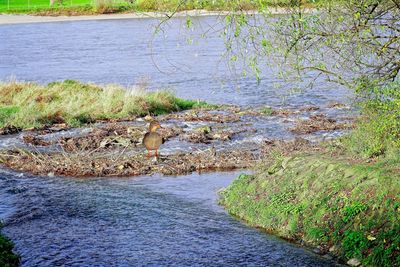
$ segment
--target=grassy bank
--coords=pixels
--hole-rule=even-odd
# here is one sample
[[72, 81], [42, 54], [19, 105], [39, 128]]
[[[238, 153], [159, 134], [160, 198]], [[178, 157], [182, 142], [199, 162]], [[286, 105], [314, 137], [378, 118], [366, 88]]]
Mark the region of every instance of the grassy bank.
[[110, 119], [118, 119], [131, 118], [135, 116], [143, 116], [148, 114], [155, 115], [203, 106], [210, 106], [203, 102], [188, 100], [184, 100], [176, 97], [171, 93], [167, 91], [152, 92], [150, 93], [140, 89], [128, 89], [113, 85], [109, 85], [102, 87], [92, 84], [86, 84], [71, 80], [67, 80], [63, 82], [54, 82], [44, 86], [34, 83], [12, 82], [4, 83], [0, 83], [0, 128], [13, 127], [24, 129], [33, 127], [37, 128], [58, 123], [65, 123], [69, 126], [74, 127], [93, 122], [97, 120]]
[[[232, 1], [215, 0], [213, 1], [189, 0], [185, 1], [177, 0], [140, 0], [134, 1], [112, 0], [74, 0], [64, 1], [60, 0], [55, 2], [53, 6], [49, 6], [49, 1], [43, 0], [0, 0], [0, 13], [14, 13], [44, 15], [72, 15], [95, 14], [134, 12], [163, 11], [179, 11], [199, 9], [212, 11], [227, 10], [256, 10], [263, 9], [267, 6], [278, 7], [283, 7], [290, 4], [290, 0], [268, 0], [256, 1], [252, 0]], [[305, 5], [312, 5], [319, 1], [303, 1]]]
[[340, 160], [318, 154], [301, 155], [281, 158], [276, 161], [271, 169], [260, 172], [254, 175], [240, 175], [221, 195], [221, 202], [231, 214], [243, 219], [253, 226], [264, 228], [268, 231], [281, 237], [304, 243], [335, 255], [346, 260], [357, 258], [366, 265], [377, 266], [400, 266], [400, 238], [398, 234], [400, 230], [400, 153], [395, 157], [382, 159], [373, 163], [351, 163], [347, 160]]
[[346, 261], [352, 259], [353, 263], [360, 263], [366, 266], [400, 266], [400, 107], [400, 83], [394, 83], [383, 88], [370, 88], [363, 93], [364, 99], [361, 104], [365, 116], [358, 121], [354, 130], [348, 136], [321, 146], [319, 151], [304, 152], [283, 156], [283, 151], [272, 152], [254, 175], [242, 175], [221, 193], [221, 204], [225, 206], [230, 213], [246, 221], [251, 225], [263, 228], [276, 235], [315, 247], [325, 252], [329, 252]]
[[19, 256], [15, 255], [12, 251], [13, 247], [13, 245], [9, 239], [8, 239], [0, 233], [0, 266], [7, 267], [11, 267], [18, 266], [19, 264]]

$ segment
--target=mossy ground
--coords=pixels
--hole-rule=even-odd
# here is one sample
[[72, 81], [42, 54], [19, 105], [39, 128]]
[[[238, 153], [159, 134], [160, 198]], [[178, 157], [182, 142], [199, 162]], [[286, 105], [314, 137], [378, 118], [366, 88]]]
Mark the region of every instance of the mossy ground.
[[38, 128], [58, 123], [65, 123], [69, 126], [74, 127], [100, 120], [131, 118], [137, 116], [152, 115], [156, 115], [198, 107], [210, 107], [205, 102], [190, 100], [186, 100], [178, 98], [168, 91], [146, 92], [142, 89], [129, 89], [114, 85], [100, 86], [93, 84], [83, 83], [72, 80], [67, 80], [62, 82], [53, 82], [46, 85], [40, 85], [35, 83], [15, 82], [0, 83], [0, 129], [6, 127], [15, 127], [23, 129], [30, 128]]
[[364, 265], [377, 266], [400, 266], [400, 151], [395, 151], [390, 155], [368, 162], [337, 156], [333, 157], [328, 153], [314, 152], [282, 157], [278, 156], [272, 163], [263, 165], [258, 173], [253, 175], [241, 175], [227, 188], [221, 194], [221, 204], [225, 206], [230, 213], [245, 220], [251, 225], [263, 228], [279, 236], [305, 243], [311, 246], [317, 246], [324, 251], [330, 251], [341, 259], [359, 258]]

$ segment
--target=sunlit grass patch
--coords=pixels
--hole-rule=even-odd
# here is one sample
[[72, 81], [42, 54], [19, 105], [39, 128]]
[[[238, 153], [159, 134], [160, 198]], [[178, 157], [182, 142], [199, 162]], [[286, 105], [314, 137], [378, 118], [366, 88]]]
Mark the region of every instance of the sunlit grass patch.
[[117, 119], [128, 118], [133, 116], [156, 115], [202, 106], [208, 105], [204, 102], [185, 100], [176, 97], [169, 91], [146, 92], [145, 90], [138, 88], [128, 89], [115, 85], [100, 86], [93, 84], [80, 82], [72, 80], [67, 80], [62, 82], [52, 82], [45, 86], [34, 83], [14, 82], [0, 83], [0, 128], [7, 126], [14, 126], [20, 128], [40, 127], [57, 123], [65, 123], [71, 126], [78, 126], [82, 124], [91, 123], [98, 119]]

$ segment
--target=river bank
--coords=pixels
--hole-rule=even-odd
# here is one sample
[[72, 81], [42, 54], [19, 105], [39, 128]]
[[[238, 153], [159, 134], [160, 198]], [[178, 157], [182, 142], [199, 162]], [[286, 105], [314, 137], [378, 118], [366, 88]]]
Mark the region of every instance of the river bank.
[[289, 153], [279, 148], [264, 159], [263, 163], [259, 164], [255, 175], [241, 175], [221, 193], [220, 203], [233, 215], [245, 221], [252, 226], [264, 229], [268, 232], [276, 235], [313, 248], [315, 252], [340, 259], [352, 266], [399, 266], [400, 242], [398, 234], [400, 230], [400, 171], [400, 152], [395, 150], [382, 157], [370, 160], [348, 154], [344, 149], [337, 147], [338, 140], [327, 144], [314, 151], [307, 149]]
[[[95, 13], [91, 14], [81, 14], [55, 13], [25, 14], [0, 14], [0, 25], [16, 24], [37, 23], [59, 22], [74, 21], [104, 20], [112, 20], [135, 19], [163, 19], [168, 18], [169, 14], [168, 12], [154, 12], [136, 11], [136, 12], [108, 14], [99, 14]], [[214, 16], [224, 16], [232, 12], [225, 11], [192, 10], [191, 10], [187, 10], [174, 13], [174, 17], [191, 17]], [[286, 14], [287, 10], [280, 8], [271, 8], [268, 12], [271, 14]], [[257, 14], [257, 11], [245, 11], [249, 15]]]
[[278, 147], [264, 157], [263, 163], [259, 164], [254, 175], [241, 175], [226, 189], [221, 194], [221, 204], [225, 206], [230, 213], [246, 221], [251, 225], [262, 228], [273, 234], [313, 247], [320, 253], [327, 253], [328, 257], [336, 256], [352, 266], [400, 266], [400, 239], [398, 234], [400, 230], [400, 161], [399, 88], [398, 81], [379, 87], [367, 86], [364, 90], [375, 93], [359, 102], [361, 109], [361, 115], [355, 122], [352, 131], [342, 137], [319, 145], [317, 149], [311, 150], [307, 148], [291, 152]]
[[[37, 16], [39, 15], [17, 14], [0, 14], [0, 25], [30, 23], [60, 22], [67, 21], [76, 21], [99, 20], [112, 20], [129, 19], [133, 19], [166, 18], [166, 14], [159, 12], [134, 12], [136, 13], [116, 14], [103, 14], [81, 15], [61, 15], [55, 16], [45, 15]], [[173, 15], [177, 17], [190, 16], [214, 16], [224, 14], [224, 12], [216, 12], [200, 10], [195, 10], [191, 11], [183, 11]]]
[[[169, 15], [179, 16], [183, 15], [188, 16], [198, 16], [202, 14], [213, 15], [222, 15], [234, 12], [245, 12], [249, 14], [257, 12], [276, 14], [287, 13], [287, 9], [291, 4], [283, 0], [274, 0], [260, 1], [256, 2], [247, 0], [238, 2], [224, 1], [178, 1], [174, 0], [160, 1], [120, 1], [116, 0], [112, 1], [98, 0], [93, 1], [81, 0], [77, 0], [66, 2], [56, 0], [51, 4], [41, 2], [34, 0], [29, 2], [10, 2], [0, 4], [0, 12], [7, 14], [26, 14], [38, 16], [78, 16], [108, 14], [116, 14], [133, 13], [139, 17], [144, 14], [148, 16], [155, 17], [160, 15], [165, 16], [167, 12]], [[301, 1], [302, 8], [314, 8], [319, 4], [314, 1]]]

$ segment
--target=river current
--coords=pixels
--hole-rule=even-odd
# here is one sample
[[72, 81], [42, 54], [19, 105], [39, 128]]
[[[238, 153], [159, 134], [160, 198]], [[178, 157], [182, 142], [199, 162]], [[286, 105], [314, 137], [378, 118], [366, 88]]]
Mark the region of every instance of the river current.
[[[249, 227], [229, 215], [217, 203], [217, 191], [229, 185], [240, 172], [195, 174], [176, 177], [160, 176], [125, 178], [84, 178], [37, 177], [0, 169], [0, 218], [4, 223], [3, 233], [13, 240], [16, 252], [20, 253], [22, 266], [332, 266], [336, 264], [309, 251]], [[59, 80], [70, 79], [100, 83], [115, 83], [130, 86], [147, 81], [149, 90], [168, 88], [183, 98], [200, 99], [215, 103], [225, 103], [245, 106], [269, 105], [275, 107], [313, 105], [323, 106], [332, 101], [347, 101], [349, 92], [334, 85], [318, 82], [314, 88], [293, 94], [291, 85], [280, 80], [269, 71], [263, 73], [259, 85], [252, 76], [233, 81], [227, 67], [220, 59], [225, 47], [218, 34], [194, 40], [193, 44], [188, 44], [188, 37], [183, 31], [184, 19], [176, 19], [169, 22], [169, 31], [163, 35], [153, 38], [153, 30], [158, 21], [151, 19], [86, 21], [9, 25], [0, 26], [0, 80], [6, 80], [12, 78], [43, 83]], [[213, 17], [195, 18], [195, 25], [213, 25], [217, 19]]]

